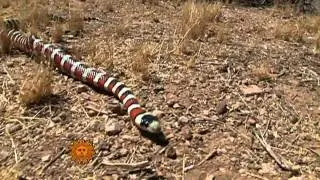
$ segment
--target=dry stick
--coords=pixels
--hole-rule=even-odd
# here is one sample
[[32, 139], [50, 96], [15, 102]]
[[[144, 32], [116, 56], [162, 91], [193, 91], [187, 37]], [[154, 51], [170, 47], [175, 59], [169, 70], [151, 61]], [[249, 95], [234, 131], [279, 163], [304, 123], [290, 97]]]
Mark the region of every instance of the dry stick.
[[145, 161], [134, 163], [129, 164], [127, 163], [112, 163], [108, 161], [105, 158], [102, 162], [103, 165], [109, 166], [113, 166], [125, 168], [141, 168], [145, 167], [149, 165], [149, 161]]
[[182, 180], [186, 179], [184, 178], [185, 176], [185, 160], [186, 162], [185, 153], [183, 156], [182, 169]]
[[89, 105], [84, 107], [87, 109], [92, 110], [98, 113], [98, 115], [103, 114], [107, 114], [105, 115], [110, 114], [106, 111], [100, 110], [92, 106]]
[[96, 157], [91, 163], [91, 166], [95, 166], [96, 163], [101, 156], [102, 152], [101, 150]]
[[51, 165], [60, 157], [66, 152], [66, 150], [64, 147], [53, 159], [49, 162], [41, 169], [40, 174], [41, 174]]
[[5, 130], [7, 135], [8, 135], [10, 139], [12, 144], [12, 148], [14, 149], [15, 159], [16, 164], [15, 162], [16, 165], [19, 161], [18, 158], [17, 148], [15, 143], [14, 142], [13, 138], [8, 129], [7, 127]]
[[203, 160], [199, 162], [196, 166], [200, 166], [201, 165], [206, 161], [210, 159], [216, 155], [217, 155], [217, 150], [212, 150]]
[[310, 151], [316, 155], [320, 157], [320, 153], [319, 153], [316, 151], [310, 148], [305, 148]]
[[7, 75], [11, 82], [11, 83], [15, 83], [15, 82], [8, 71], [6, 67], [3, 65], [3, 69]]
[[259, 136], [257, 132], [255, 131], [253, 131], [253, 132], [255, 136], [264, 148], [268, 153], [276, 162], [281, 169], [288, 171], [296, 172], [298, 170], [296, 169], [295, 169], [289, 165], [285, 162], [286, 160], [285, 161], [281, 161], [281, 160], [275, 153], [271, 148], [272, 147], [268, 144], [267, 143], [263, 137]]
[[183, 165], [183, 172], [185, 172], [196, 167], [196, 166], [200, 166], [201, 165], [206, 161], [207, 161], [217, 154], [217, 151], [216, 150], [212, 150], [206, 157], [197, 164], [195, 165], [191, 165], [187, 167], [184, 167]]
[[268, 119], [270, 120], [268, 120], [266, 128], [262, 136], [264, 138], [270, 126], [271, 120], [271, 118]]
[[264, 180], [269, 180], [269, 179], [258, 175], [247, 172], [245, 174], [249, 176], [253, 176], [252, 177]]

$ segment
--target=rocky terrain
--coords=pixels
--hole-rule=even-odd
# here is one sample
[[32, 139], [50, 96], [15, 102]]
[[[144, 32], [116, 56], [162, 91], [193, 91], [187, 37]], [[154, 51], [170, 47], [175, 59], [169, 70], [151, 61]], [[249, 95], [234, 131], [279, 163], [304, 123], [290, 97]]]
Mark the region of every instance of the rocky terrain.
[[[0, 18], [19, 17], [25, 25], [25, 32], [31, 32], [47, 41], [59, 43], [69, 52], [94, 66], [99, 67], [113, 74], [133, 90], [145, 108], [158, 116], [165, 136], [169, 143], [165, 145], [157, 143], [142, 135], [134, 126], [115, 98], [98, 92], [83, 84], [37, 63], [39, 58], [27, 56], [13, 48], [9, 54], [2, 53], [0, 61], [0, 175], [1, 179], [183, 179], [197, 180], [204, 179], [320, 179], [320, 173], [320, 75], [320, 33], [320, 16], [304, 16], [296, 13], [289, 7], [250, 7], [233, 4], [224, 4], [209, 2], [204, 4], [179, 1], [125, 0], [21, 1], [13, 0], [0, 3]], [[69, 152], [72, 142], [78, 139], [91, 140], [96, 152], [89, 164], [80, 165], [72, 160]]]

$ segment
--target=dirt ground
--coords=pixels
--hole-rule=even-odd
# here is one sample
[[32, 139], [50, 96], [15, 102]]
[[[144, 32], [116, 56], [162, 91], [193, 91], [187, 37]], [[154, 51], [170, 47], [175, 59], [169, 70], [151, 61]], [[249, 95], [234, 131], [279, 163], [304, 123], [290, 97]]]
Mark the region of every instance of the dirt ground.
[[[19, 101], [20, 88], [25, 81], [40, 66], [33, 59], [15, 50], [8, 56], [1, 56], [0, 79], [0, 162], [2, 179], [200, 179], [320, 179], [320, 75], [320, 67], [319, 54], [315, 53], [308, 32], [303, 33], [303, 41], [284, 40], [274, 35], [279, 24], [295, 20], [297, 16], [286, 10], [274, 8], [245, 7], [236, 5], [222, 5], [221, 14], [215, 22], [209, 24], [203, 37], [197, 40], [185, 39], [178, 29], [184, 25], [182, 19], [183, 4], [176, 1], [145, 1], [113, 0], [108, 3], [101, 0], [69, 1], [70, 7], [50, 1], [50, 5], [46, 5], [51, 15], [68, 19], [68, 9], [79, 8], [84, 16], [98, 18], [84, 21], [83, 31], [76, 35], [64, 35], [64, 46], [93, 65], [105, 69], [111, 60], [112, 67], [107, 67], [138, 96], [142, 105], [159, 116], [163, 132], [169, 141], [169, 145], [163, 147], [142, 136], [132, 124], [126, 114], [122, 115], [116, 110], [119, 104], [113, 97], [98, 93], [79, 82], [53, 71], [52, 80], [52, 95], [33, 105], [25, 106]], [[93, 142], [96, 154], [88, 164], [80, 165], [71, 160], [69, 149], [75, 139], [85, 139]], [[147, 64], [141, 61], [136, 49], [141, 48], [141, 44], [146, 44], [152, 51]], [[0, 17], [6, 17], [22, 13], [11, 6], [2, 6]], [[56, 22], [50, 18], [49, 25], [41, 32], [43, 38], [50, 40], [50, 31]], [[133, 164], [145, 161], [149, 162], [143, 166]], [[133, 71], [137, 65], [142, 73]], [[96, 61], [98, 55], [106, 61]], [[96, 57], [91, 53], [100, 51]], [[123, 163], [120, 167], [115, 163]]]

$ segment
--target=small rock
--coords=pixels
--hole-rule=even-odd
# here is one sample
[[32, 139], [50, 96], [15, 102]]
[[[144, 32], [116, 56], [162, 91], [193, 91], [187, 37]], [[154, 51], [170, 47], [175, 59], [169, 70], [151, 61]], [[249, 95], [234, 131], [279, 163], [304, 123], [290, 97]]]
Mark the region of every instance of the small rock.
[[226, 113], [228, 110], [227, 106], [227, 102], [224, 100], [220, 102], [219, 102], [216, 107], [216, 112], [218, 115]]
[[159, 110], [154, 110], [152, 114], [159, 118], [162, 118], [164, 116], [164, 112]]
[[166, 97], [166, 102], [169, 107], [173, 107], [174, 104], [177, 103], [177, 96], [171, 93], [169, 93]]
[[114, 178], [112, 176], [108, 175], [107, 176], [103, 176], [102, 179], [103, 180], [114, 180]]
[[153, 20], [155, 23], [159, 23], [160, 22], [159, 18], [155, 17], [154, 16]]
[[209, 131], [209, 129], [207, 128], [202, 128], [198, 129], [198, 134], [203, 135], [208, 133]]
[[110, 136], [119, 134], [121, 132], [121, 128], [119, 124], [114, 122], [115, 123], [107, 124], [105, 127], [106, 134]]
[[3, 161], [7, 159], [10, 155], [11, 154], [7, 151], [2, 150], [1, 152], [0, 150], [0, 161]]
[[155, 87], [153, 91], [156, 93], [156, 94], [165, 90], [163, 86], [161, 85], [159, 85]]
[[205, 180], [215, 180], [215, 175], [211, 174], [209, 174], [207, 175]]
[[177, 109], [181, 107], [178, 103], [175, 103], [173, 106], [174, 109]]
[[165, 153], [166, 156], [171, 159], [176, 159], [177, 158], [177, 154], [175, 148], [174, 149], [171, 145], [170, 147], [168, 147]]
[[79, 85], [76, 90], [79, 94], [80, 93], [86, 92], [90, 89], [85, 85]]
[[50, 160], [51, 156], [49, 153], [48, 155], [42, 156], [41, 159], [42, 162], [48, 162]]
[[247, 122], [249, 123], [247, 124], [254, 126], [257, 122], [255, 119], [251, 118], [249, 118]]
[[196, 84], [194, 80], [190, 80], [189, 82], [189, 86], [192, 87], [196, 87]]
[[261, 165], [261, 169], [257, 172], [260, 174], [276, 175], [277, 175], [277, 173], [275, 169], [275, 166], [271, 163], [262, 163]]
[[178, 120], [179, 122], [184, 123], [188, 123], [189, 121], [189, 119], [185, 116], [180, 116]]
[[109, 103], [108, 107], [111, 109], [111, 112], [121, 116], [126, 114], [126, 112], [123, 107], [123, 105], [118, 102], [114, 102], [116, 101]]
[[10, 134], [12, 133], [16, 133], [14, 132], [18, 131], [22, 129], [22, 125], [20, 124], [8, 124], [7, 123], [6, 128]]
[[189, 141], [192, 140], [193, 136], [191, 131], [190, 130], [186, 130], [186, 129], [182, 131], [182, 135], [184, 138], [185, 139]]
[[126, 149], [120, 149], [119, 152], [121, 156], [124, 156], [128, 154], [128, 150]]
[[203, 110], [203, 115], [208, 116], [210, 114], [210, 110]]
[[139, 140], [139, 138], [137, 136], [123, 135], [122, 138], [123, 139], [126, 141], [138, 142]]
[[14, 62], [12, 61], [8, 61], [6, 65], [11, 68], [12, 67], [14, 67]]
[[255, 85], [249, 85], [251, 86], [246, 86], [240, 87], [240, 89], [244, 95], [249, 96], [263, 93], [264, 92], [263, 89], [262, 89], [259, 87]]

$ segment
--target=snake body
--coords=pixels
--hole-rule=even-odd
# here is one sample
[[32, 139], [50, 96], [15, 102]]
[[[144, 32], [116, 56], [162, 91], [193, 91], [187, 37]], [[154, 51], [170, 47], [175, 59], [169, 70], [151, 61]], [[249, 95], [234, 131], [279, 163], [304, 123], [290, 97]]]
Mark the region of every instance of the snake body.
[[161, 132], [160, 124], [158, 118], [151, 113], [142, 108], [133, 92], [126, 85], [107, 73], [94, 67], [90, 67], [83, 62], [79, 61], [74, 57], [66, 53], [61, 49], [49, 43], [45, 43], [40, 39], [32, 35], [28, 36], [19, 29], [19, 21], [14, 19], [6, 19], [4, 22], [5, 27], [0, 33], [8, 38], [13, 48], [15, 48], [25, 53], [44, 56], [47, 59], [51, 61], [55, 68], [57, 68], [61, 73], [65, 74], [94, 88], [96, 88], [112, 95], [119, 99], [125, 109], [133, 122], [140, 130], [146, 131], [152, 133], [157, 133]]

